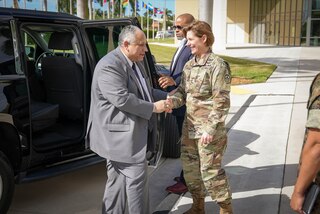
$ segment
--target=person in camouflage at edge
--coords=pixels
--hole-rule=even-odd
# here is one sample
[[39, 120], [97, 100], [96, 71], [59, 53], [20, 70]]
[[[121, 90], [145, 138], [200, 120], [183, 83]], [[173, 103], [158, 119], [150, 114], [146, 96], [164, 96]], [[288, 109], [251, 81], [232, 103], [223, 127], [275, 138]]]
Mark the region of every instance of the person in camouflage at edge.
[[184, 29], [188, 40], [187, 44], [191, 49], [194, 58], [187, 62], [184, 68], [180, 85], [175, 91], [170, 93], [168, 97], [172, 102], [173, 108], [177, 108], [181, 105], [186, 104], [187, 111], [183, 126], [182, 137], [181, 158], [186, 181], [189, 190], [193, 199], [192, 207], [185, 213], [190, 214], [198, 214], [205, 213], [204, 204], [204, 200], [207, 190], [213, 200], [219, 204], [220, 208], [220, 213], [232, 214], [231, 198], [231, 194], [225, 171], [221, 167], [221, 160], [227, 144], [227, 134], [225, 126], [225, 120], [230, 107], [230, 98], [229, 98], [231, 79], [231, 75], [229, 66], [227, 62], [212, 53], [211, 47], [214, 41], [214, 37], [210, 25], [202, 21], [197, 21]]
[[[307, 189], [314, 179], [319, 186], [320, 184], [320, 120], [320, 74], [318, 74], [311, 85], [310, 90], [310, 94], [307, 107], [308, 109], [308, 116], [306, 126], [306, 133], [304, 145], [302, 150], [301, 159], [301, 163], [297, 180], [291, 199], [291, 203], [290, 204], [292, 209], [301, 214], [303, 214], [302, 208], [305, 197], [305, 193]], [[311, 213], [314, 214], [320, 214], [320, 194], [319, 194], [316, 201], [313, 209]]]

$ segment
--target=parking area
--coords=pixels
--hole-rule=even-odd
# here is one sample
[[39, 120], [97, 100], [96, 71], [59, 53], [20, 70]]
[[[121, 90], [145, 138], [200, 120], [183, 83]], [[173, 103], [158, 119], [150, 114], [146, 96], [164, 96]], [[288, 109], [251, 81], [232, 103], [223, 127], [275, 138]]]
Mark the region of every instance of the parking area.
[[[9, 210], [8, 214], [53, 214], [101, 214], [101, 202], [104, 190], [106, 179], [106, 172], [104, 162], [102, 163], [58, 176], [30, 183], [16, 185], [15, 193], [14, 195], [12, 204]], [[175, 182], [171, 179], [180, 172], [181, 167], [179, 159], [169, 159], [163, 158], [160, 163], [157, 169], [149, 167], [149, 188], [150, 204], [151, 210], [155, 209], [167, 195], [165, 188]]]
[[11, 214], [21, 214], [30, 213], [37, 214], [70, 213], [88, 214], [101, 213], [100, 206], [101, 208], [101, 200], [104, 190], [106, 172], [104, 162], [96, 165], [69, 173], [43, 180], [30, 183], [16, 185], [15, 193], [13, 198], [13, 202], [8, 213]]

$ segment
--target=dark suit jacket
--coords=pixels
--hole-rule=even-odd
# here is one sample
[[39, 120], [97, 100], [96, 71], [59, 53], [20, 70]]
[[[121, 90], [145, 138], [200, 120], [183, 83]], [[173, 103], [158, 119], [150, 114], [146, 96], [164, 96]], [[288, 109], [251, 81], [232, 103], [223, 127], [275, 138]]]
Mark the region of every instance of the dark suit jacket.
[[[183, 70], [184, 66], [186, 63], [186, 62], [190, 60], [193, 56], [191, 53], [190, 47], [189, 47], [185, 45], [184, 46], [180, 52], [176, 60], [176, 62], [173, 66], [173, 59], [170, 66], [171, 75], [170, 73], [170, 75], [175, 81], [177, 85], [178, 86], [172, 86], [168, 87], [168, 90], [169, 92], [177, 88], [181, 81], [181, 77]], [[173, 115], [183, 117], [185, 113], [186, 109], [185, 105], [177, 109], [174, 109], [172, 113]]]
[[[154, 134], [157, 131], [155, 114], [153, 114], [153, 103], [145, 101], [140, 90], [139, 84], [132, 69], [119, 47], [109, 53], [100, 60], [96, 66], [94, 73], [92, 82], [91, 101], [86, 140], [87, 146], [100, 156], [113, 161], [128, 163], [140, 163], [145, 161], [148, 138], [148, 134], [151, 130]], [[150, 95], [157, 100], [166, 98], [166, 93], [159, 90], [155, 90], [150, 87], [150, 82], [141, 63], [137, 63], [142, 74], [146, 80], [149, 90]], [[156, 135], [152, 134], [154, 141]]]

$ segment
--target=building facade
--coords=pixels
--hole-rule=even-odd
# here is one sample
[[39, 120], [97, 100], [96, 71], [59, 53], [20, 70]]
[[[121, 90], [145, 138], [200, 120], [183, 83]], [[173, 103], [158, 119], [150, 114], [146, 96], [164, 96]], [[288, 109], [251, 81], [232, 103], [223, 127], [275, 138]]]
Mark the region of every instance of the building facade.
[[188, 12], [194, 15], [196, 19], [204, 20], [211, 24], [216, 38], [214, 49], [225, 49], [226, 46], [236, 44], [246, 44], [250, 43], [259, 44], [266, 44], [284, 46], [320, 46], [320, 0], [222, 0], [176, 0], [176, 15]]

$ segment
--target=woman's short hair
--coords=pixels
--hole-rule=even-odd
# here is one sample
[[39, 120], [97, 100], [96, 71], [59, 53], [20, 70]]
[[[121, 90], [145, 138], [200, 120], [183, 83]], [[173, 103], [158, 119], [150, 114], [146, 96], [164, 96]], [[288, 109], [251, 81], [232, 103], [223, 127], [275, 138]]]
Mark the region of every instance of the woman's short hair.
[[200, 38], [204, 35], [208, 36], [207, 37], [206, 44], [209, 48], [210, 47], [213, 45], [214, 41], [214, 36], [211, 27], [207, 22], [201, 21], [196, 21], [183, 29], [185, 36], [188, 31], [192, 31], [195, 35], [196, 36]]

